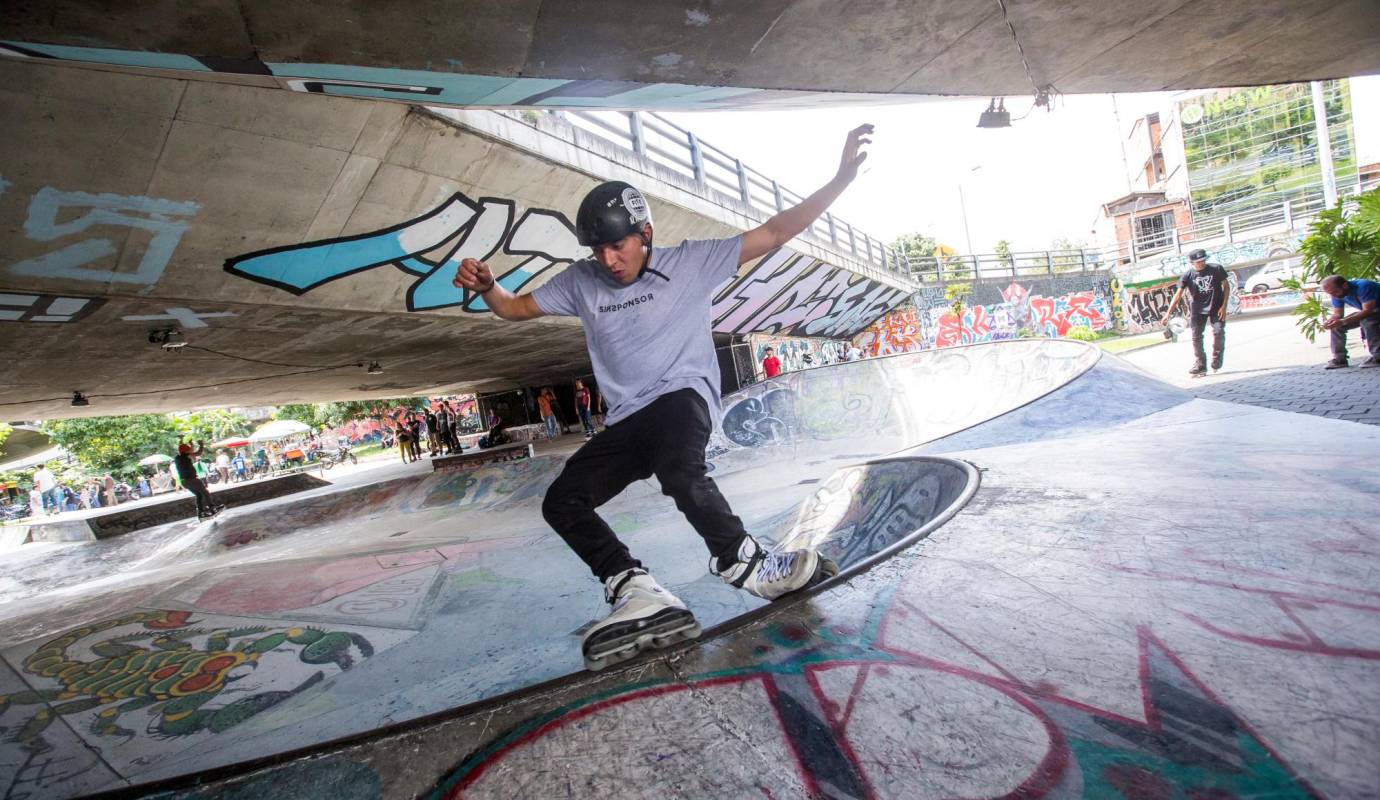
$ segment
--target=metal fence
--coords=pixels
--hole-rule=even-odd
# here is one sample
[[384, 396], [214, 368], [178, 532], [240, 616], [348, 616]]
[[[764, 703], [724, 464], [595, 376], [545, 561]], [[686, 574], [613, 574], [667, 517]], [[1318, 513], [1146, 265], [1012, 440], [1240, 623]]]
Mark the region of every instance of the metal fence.
[[[1215, 243], [1254, 238], [1274, 231], [1290, 235], [1301, 233], [1324, 206], [1321, 186], [1299, 198], [1207, 219], [1190, 227], [1147, 232], [1110, 246], [1000, 254], [993, 253], [946, 256], [909, 256], [888, 246], [827, 211], [803, 235], [889, 275], [926, 284], [1003, 277], [1033, 277], [1111, 269]], [[529, 111], [498, 112], [538, 126], [541, 113], [554, 116], [605, 141], [635, 153], [689, 179], [705, 190], [769, 216], [802, 201], [803, 197], [667, 119], [650, 112]], [[1352, 196], [1380, 185], [1378, 181], [1339, 186], [1339, 193]]]
[[[537, 113], [549, 114], [615, 145], [631, 151], [691, 180], [702, 188], [768, 216], [801, 202], [802, 196], [722, 150], [698, 138], [695, 134], [656, 114], [648, 112], [610, 112], [562, 111], [503, 113], [537, 125]], [[827, 211], [802, 235], [855, 258], [884, 273], [903, 279], [912, 277], [909, 265], [901, 254]]]

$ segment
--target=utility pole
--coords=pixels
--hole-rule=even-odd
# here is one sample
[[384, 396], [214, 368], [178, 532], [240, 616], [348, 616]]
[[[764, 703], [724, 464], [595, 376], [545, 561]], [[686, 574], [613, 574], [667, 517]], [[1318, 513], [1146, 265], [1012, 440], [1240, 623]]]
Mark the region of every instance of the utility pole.
[[1321, 168], [1325, 207], [1331, 208], [1337, 205], [1338, 197], [1324, 98], [1322, 81], [1314, 81], [1310, 83], [1311, 89], [1313, 109], [1315, 117], [1315, 127], [1319, 160]]
[[966, 207], [962, 183], [960, 183], [958, 187], [962, 217], [964, 227], [966, 246], [966, 253], [971, 256], [973, 251], [969, 229], [968, 219], [966, 213]]

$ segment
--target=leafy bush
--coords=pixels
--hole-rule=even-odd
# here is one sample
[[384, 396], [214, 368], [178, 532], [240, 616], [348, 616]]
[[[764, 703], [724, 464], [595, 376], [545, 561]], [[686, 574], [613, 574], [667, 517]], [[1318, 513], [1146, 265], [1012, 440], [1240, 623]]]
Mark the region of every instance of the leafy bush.
[[1064, 338], [1079, 341], [1090, 342], [1095, 341], [1099, 338], [1098, 334], [1089, 327], [1081, 326], [1074, 326], [1066, 333]]
[[[1310, 233], [1301, 244], [1299, 250], [1303, 257], [1302, 279], [1282, 281], [1286, 287], [1298, 290], [1305, 284], [1316, 283], [1334, 273], [1348, 279], [1377, 279], [1380, 275], [1380, 188], [1360, 195], [1353, 210], [1348, 208], [1348, 201], [1339, 202], [1337, 207], [1322, 211], [1310, 226]], [[1331, 309], [1330, 297], [1309, 293], [1293, 312], [1300, 329], [1311, 342], [1322, 329], [1322, 322]]]

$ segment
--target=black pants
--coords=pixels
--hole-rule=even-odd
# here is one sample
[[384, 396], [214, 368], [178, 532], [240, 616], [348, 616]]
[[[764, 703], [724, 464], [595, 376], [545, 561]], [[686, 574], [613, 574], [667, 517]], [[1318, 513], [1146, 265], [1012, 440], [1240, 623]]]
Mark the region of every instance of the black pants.
[[203, 516], [211, 513], [214, 507], [214, 504], [205, 483], [199, 478], [184, 479], [183, 486], [194, 494], [198, 515]]
[[1371, 356], [1380, 357], [1380, 315], [1372, 315], [1359, 321], [1335, 328], [1330, 331], [1331, 337], [1331, 349], [1334, 357], [1345, 360], [1347, 356], [1346, 343], [1347, 331], [1359, 328], [1364, 332], [1367, 348]]
[[1225, 345], [1225, 322], [1216, 315], [1192, 314], [1191, 318], [1192, 338], [1196, 361], [1194, 367], [1203, 368], [1207, 365], [1205, 355], [1204, 342], [1205, 328], [1210, 324], [1213, 331], [1213, 366], [1221, 366]]
[[542, 506], [543, 516], [601, 581], [630, 568], [642, 566], [595, 511], [635, 481], [656, 475], [664, 494], [671, 497], [715, 557], [734, 555], [746, 534], [742, 523], [707, 474], [705, 450], [713, 427], [705, 402], [694, 390], [686, 389], [658, 397], [653, 403], [596, 435], [573, 455], [547, 493]]

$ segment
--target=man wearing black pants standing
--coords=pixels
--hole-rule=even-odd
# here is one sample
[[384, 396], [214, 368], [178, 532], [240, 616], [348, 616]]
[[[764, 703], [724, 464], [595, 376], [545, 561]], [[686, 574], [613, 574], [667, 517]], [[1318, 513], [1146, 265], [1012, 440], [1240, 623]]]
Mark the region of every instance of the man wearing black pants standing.
[[580, 244], [591, 248], [593, 257], [574, 263], [531, 293], [518, 296], [499, 286], [487, 264], [466, 258], [457, 270], [454, 285], [478, 293], [500, 319], [525, 320], [549, 314], [581, 317], [597, 382], [609, 405], [606, 427], [574, 454], [548, 491], [543, 504], [543, 516], [602, 582], [612, 612], [585, 632], [581, 649], [591, 670], [632, 656], [640, 649], [663, 646], [698, 634], [699, 628], [685, 604], [658, 584], [595, 511], [635, 481], [653, 476], [707, 544], [712, 570], [729, 584], [770, 600], [813, 583], [827, 564], [815, 551], [769, 552], [749, 536], [707, 472], [704, 453], [720, 409], [718, 364], [710, 331], [714, 289], [735, 275], [738, 267], [782, 246], [809, 227], [856, 177], [873, 126], [863, 125], [849, 133], [835, 178], [811, 196], [742, 235], [720, 240], [688, 240], [673, 248], [653, 248], [652, 212], [641, 192], [624, 182], [607, 182], [593, 189], [582, 201], [575, 225]]
[[1197, 248], [1187, 255], [1193, 267], [1180, 277], [1179, 285], [1163, 318], [1163, 324], [1168, 325], [1170, 318], [1186, 291], [1191, 295], [1190, 320], [1196, 362], [1188, 374], [1193, 377], [1201, 377], [1207, 373], [1204, 343], [1205, 328], [1210, 325], [1213, 331], [1213, 354], [1211, 366], [1214, 372], [1222, 369], [1225, 344], [1225, 326], [1230, 288], [1230, 279], [1225, 269], [1219, 265], [1206, 263], [1206, 251]]

